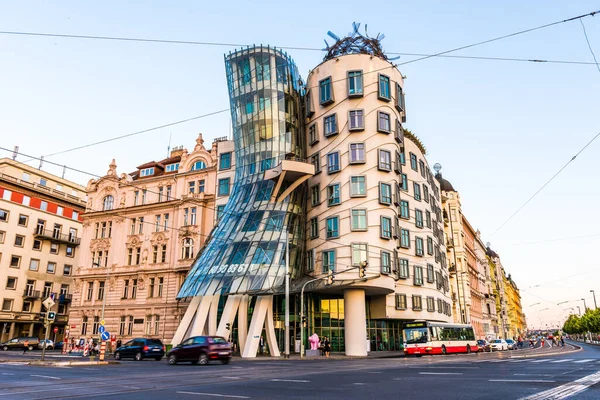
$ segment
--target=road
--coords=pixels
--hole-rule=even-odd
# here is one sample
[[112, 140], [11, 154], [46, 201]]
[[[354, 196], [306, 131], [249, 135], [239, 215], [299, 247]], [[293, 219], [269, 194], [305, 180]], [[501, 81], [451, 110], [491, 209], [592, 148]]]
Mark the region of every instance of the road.
[[145, 360], [141, 362], [123, 361], [120, 365], [55, 367], [30, 366], [7, 361], [7, 356], [14, 360], [22, 355], [0, 353], [0, 399], [59, 399], [71, 398], [166, 399], [391, 399], [525, 399], [529, 400], [571, 398], [592, 400], [600, 397], [600, 346], [583, 345], [583, 351], [566, 353], [571, 349], [541, 348], [480, 354], [439, 356], [416, 358], [320, 359], [314, 360], [235, 360], [229, 365], [194, 366], [187, 364], [170, 366], [164, 361]]

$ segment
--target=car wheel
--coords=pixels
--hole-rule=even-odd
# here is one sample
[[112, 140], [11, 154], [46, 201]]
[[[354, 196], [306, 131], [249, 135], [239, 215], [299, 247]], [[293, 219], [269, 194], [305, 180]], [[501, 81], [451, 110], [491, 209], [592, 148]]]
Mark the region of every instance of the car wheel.
[[114, 355], [114, 358], [117, 360], [121, 360], [121, 354], [118, 352], [117, 351]]
[[207, 365], [209, 361], [207, 355], [203, 353], [199, 356], [198, 363], [201, 365]]
[[4, 346], [2, 347], [3, 351], [7, 351], [8, 350], [8, 346]]
[[442, 349], [442, 354], [445, 355], [447, 354], [447, 351], [445, 346], [443, 344]]
[[177, 363], [177, 359], [175, 355], [170, 355], [168, 358], [168, 364], [171, 365], [176, 365]]
[[222, 359], [221, 362], [223, 364], [229, 364], [230, 362], [230, 358], [226, 358], [228, 359]]
[[471, 349], [469, 345], [467, 345], [467, 354], [470, 354], [471, 353]]
[[137, 361], [141, 361], [143, 360], [143, 356], [142, 353], [138, 352], [137, 354], [136, 352], [135, 359]]

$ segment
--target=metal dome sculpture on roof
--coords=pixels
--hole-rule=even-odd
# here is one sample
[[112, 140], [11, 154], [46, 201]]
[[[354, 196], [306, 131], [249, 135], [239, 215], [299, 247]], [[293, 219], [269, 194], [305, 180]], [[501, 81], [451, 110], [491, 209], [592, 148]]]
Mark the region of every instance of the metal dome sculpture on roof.
[[330, 31], [326, 33], [337, 42], [330, 46], [325, 39], [326, 48], [322, 50], [327, 52], [323, 60], [324, 61], [348, 54], [367, 54], [378, 57], [384, 60], [389, 61], [399, 59], [399, 56], [391, 58], [386, 55], [382, 49], [381, 42], [386, 35], [378, 33], [376, 37], [369, 37], [367, 30], [367, 26], [365, 23], [365, 31], [364, 35], [359, 32], [360, 23], [353, 22], [353, 31], [343, 38], [340, 38]]

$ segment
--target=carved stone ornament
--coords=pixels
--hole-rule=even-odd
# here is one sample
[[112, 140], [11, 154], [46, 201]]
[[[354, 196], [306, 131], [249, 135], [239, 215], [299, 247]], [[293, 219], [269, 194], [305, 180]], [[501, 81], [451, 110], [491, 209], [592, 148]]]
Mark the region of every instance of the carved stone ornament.
[[138, 289], [143, 290], [145, 286], [145, 282], [146, 276], [145, 274], [139, 274], [137, 280], [138, 278]]
[[109, 170], [107, 172], [107, 176], [116, 176], [117, 174], [116, 170], [117, 166], [114, 158], [112, 161], [109, 166]]
[[202, 133], [199, 133], [198, 137], [196, 140], [196, 145], [194, 149], [194, 152], [202, 150], [205, 150], [204, 145], [203, 146], [204, 141], [202, 135]]

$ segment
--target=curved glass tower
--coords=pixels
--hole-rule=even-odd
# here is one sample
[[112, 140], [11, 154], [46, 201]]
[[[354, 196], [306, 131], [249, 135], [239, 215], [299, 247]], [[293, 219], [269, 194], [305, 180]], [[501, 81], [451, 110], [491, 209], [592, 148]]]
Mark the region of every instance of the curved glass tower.
[[[305, 199], [304, 185], [298, 185], [286, 178], [286, 172], [282, 170], [282, 161], [304, 158], [303, 131], [301, 112], [301, 92], [303, 84], [294, 61], [283, 51], [267, 47], [252, 47], [231, 53], [225, 57], [237, 167], [231, 195], [220, 221], [194, 262], [177, 298], [222, 294], [265, 294], [282, 293], [284, 289], [285, 259], [285, 229], [289, 232], [290, 257], [289, 262], [293, 275], [303, 253], [303, 234], [304, 218], [302, 210]], [[298, 186], [287, 195], [286, 189]], [[288, 173], [288, 178], [295, 175]]]

